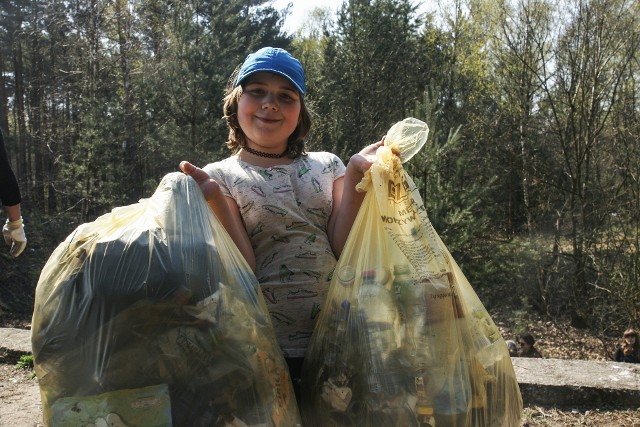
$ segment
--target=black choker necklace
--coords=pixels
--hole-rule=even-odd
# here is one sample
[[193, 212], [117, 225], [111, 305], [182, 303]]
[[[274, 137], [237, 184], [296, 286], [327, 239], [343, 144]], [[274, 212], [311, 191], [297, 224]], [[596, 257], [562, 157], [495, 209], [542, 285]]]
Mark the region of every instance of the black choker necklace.
[[255, 150], [247, 146], [245, 146], [241, 148], [251, 154], [263, 157], [270, 158], [280, 158], [284, 157], [287, 153], [287, 150], [280, 154], [267, 153], [265, 152]]

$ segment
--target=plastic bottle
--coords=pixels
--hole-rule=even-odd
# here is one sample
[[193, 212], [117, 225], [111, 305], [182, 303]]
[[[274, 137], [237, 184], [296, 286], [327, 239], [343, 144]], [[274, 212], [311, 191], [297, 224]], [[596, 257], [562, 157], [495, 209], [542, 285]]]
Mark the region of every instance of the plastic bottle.
[[406, 349], [415, 348], [414, 332], [413, 327], [416, 322], [424, 315], [424, 300], [421, 287], [416, 285], [412, 277], [410, 265], [406, 264], [394, 266], [393, 281], [393, 286], [398, 308], [400, 337], [402, 347]]
[[358, 294], [358, 305], [363, 316], [362, 321], [362, 344], [366, 344], [370, 366], [367, 367], [367, 374], [369, 385], [369, 391], [375, 393], [381, 393], [387, 396], [395, 396], [399, 392], [401, 380], [397, 371], [389, 369], [388, 363], [390, 354], [398, 348], [394, 326], [398, 321], [398, 314], [395, 299], [391, 290], [390, 271], [385, 266], [362, 272], [361, 277], [361, 284]]
[[415, 384], [417, 400], [415, 407], [416, 418], [420, 427], [436, 427], [433, 404], [430, 399], [425, 388], [425, 380], [424, 375], [419, 375], [415, 377]]

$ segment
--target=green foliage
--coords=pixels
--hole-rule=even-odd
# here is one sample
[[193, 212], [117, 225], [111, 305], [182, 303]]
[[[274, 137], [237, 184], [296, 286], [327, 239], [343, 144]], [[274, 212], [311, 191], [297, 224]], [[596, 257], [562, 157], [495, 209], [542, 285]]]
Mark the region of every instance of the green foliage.
[[17, 367], [21, 369], [28, 370], [32, 370], [34, 366], [33, 361], [33, 355], [31, 354], [26, 354], [28, 355], [23, 355], [21, 356], [16, 364]]
[[427, 122], [431, 131], [425, 147], [409, 162], [406, 168], [420, 189], [431, 222], [449, 250], [473, 283], [491, 281], [490, 257], [485, 254], [492, 253], [490, 242], [490, 221], [483, 208], [483, 204], [492, 188], [492, 181], [484, 182], [471, 182], [461, 186], [459, 181], [464, 180], [464, 171], [471, 159], [465, 156], [461, 149], [461, 128], [451, 129], [445, 133], [440, 130], [438, 118], [443, 110], [438, 104], [439, 88], [430, 86], [423, 94], [422, 100], [416, 104], [412, 115]]
[[31, 228], [46, 234], [49, 226], [56, 241], [82, 222], [152, 194], [162, 175], [176, 170], [181, 159], [203, 165], [228, 155], [221, 105], [229, 77], [246, 54], [269, 44], [292, 50], [306, 68], [309, 90], [305, 100], [315, 115], [309, 142], [310, 149], [332, 151], [345, 159], [369, 143], [379, 140], [393, 123], [410, 115], [427, 121], [431, 130], [428, 145], [405, 166], [419, 187], [432, 223], [473, 284], [492, 302], [501, 303], [491, 292], [493, 283], [512, 283], [514, 290], [507, 302], [527, 305], [552, 316], [576, 315], [602, 332], [639, 322], [640, 282], [638, 255], [640, 168], [638, 101], [639, 3], [629, 0], [580, 1], [576, 2], [457, 0], [438, 12], [420, 17], [409, 0], [346, 0], [335, 17], [318, 9], [307, 27], [293, 37], [282, 33], [283, 15], [267, 1], [153, 0], [101, 2], [4, 2], [0, 18], [0, 126], [7, 136], [26, 205], [33, 210]]
[[344, 3], [338, 14], [335, 33], [328, 41], [325, 56], [327, 88], [331, 94], [331, 113], [336, 121], [336, 129], [332, 136], [337, 138], [335, 151], [345, 158], [357, 152], [365, 145], [380, 139], [392, 124], [404, 118], [421, 93], [415, 79], [421, 74], [415, 64], [420, 64], [417, 54], [418, 24], [415, 18], [415, 7], [407, 0], [380, 0], [372, 1], [352, 0]]
[[531, 313], [531, 306], [528, 301], [527, 297], [522, 297], [518, 308], [513, 311], [513, 317], [515, 332], [518, 334], [522, 334], [528, 332], [529, 313]]

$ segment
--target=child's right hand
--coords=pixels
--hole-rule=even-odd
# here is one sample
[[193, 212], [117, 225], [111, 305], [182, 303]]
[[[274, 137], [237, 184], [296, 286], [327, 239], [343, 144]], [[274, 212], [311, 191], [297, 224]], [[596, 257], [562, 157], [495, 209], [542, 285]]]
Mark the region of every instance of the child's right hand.
[[186, 161], [182, 161], [179, 166], [182, 171], [193, 178], [199, 186], [207, 202], [213, 202], [220, 194], [220, 188], [217, 182], [210, 177], [204, 170]]
[[179, 166], [184, 173], [190, 176], [195, 180], [202, 192], [209, 206], [238, 248], [253, 271], [255, 271], [256, 266], [255, 257], [251, 244], [243, 224], [236, 202], [231, 198], [224, 195], [222, 189], [218, 183], [214, 180], [202, 169], [186, 161], [182, 161]]

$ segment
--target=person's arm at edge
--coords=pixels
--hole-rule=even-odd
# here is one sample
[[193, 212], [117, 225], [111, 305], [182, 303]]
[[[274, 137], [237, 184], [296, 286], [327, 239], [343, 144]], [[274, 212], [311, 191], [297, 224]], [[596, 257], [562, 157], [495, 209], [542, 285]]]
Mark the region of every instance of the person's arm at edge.
[[19, 204], [14, 204], [16, 205], [9, 206], [5, 206], [5, 210], [6, 210], [9, 221], [13, 222], [21, 219], [21, 205]]
[[332, 249], [337, 258], [340, 256], [366, 193], [357, 191], [356, 186], [362, 179], [365, 173], [371, 166], [377, 148], [383, 144], [383, 140], [366, 147], [357, 154], [351, 157], [346, 169], [345, 175], [334, 182], [333, 191], [333, 208], [328, 227], [328, 233]]
[[0, 200], [6, 211], [9, 221], [13, 222], [21, 219], [21, 196], [20, 191], [16, 177], [12, 169], [8, 159], [1, 129], [0, 131]]
[[195, 166], [188, 162], [184, 161], [180, 163], [180, 169], [186, 174], [192, 177], [199, 186], [210, 208], [224, 227], [253, 271], [255, 272], [256, 265], [255, 256], [248, 236], [244, 228], [237, 205], [233, 199], [225, 196], [222, 192], [217, 182], [210, 177], [205, 171]]

